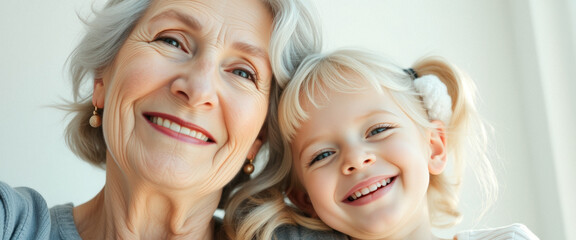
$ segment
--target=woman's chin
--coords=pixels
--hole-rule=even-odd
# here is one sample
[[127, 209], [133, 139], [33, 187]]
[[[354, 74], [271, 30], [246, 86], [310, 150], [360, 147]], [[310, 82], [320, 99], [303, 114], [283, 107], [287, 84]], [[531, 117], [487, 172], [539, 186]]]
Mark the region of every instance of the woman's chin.
[[205, 181], [208, 177], [210, 166], [201, 166], [204, 164], [195, 164], [181, 160], [172, 159], [168, 160], [152, 160], [146, 165], [141, 167], [142, 175], [158, 183], [163, 182], [168, 186], [171, 186], [177, 188], [194, 184], [195, 183]]

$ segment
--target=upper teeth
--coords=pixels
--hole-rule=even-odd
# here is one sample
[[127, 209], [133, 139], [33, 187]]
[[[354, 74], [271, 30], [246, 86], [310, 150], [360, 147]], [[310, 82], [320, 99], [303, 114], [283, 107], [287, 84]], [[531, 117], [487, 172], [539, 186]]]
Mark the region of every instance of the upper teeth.
[[207, 136], [200, 132], [195, 131], [185, 127], [183, 127], [180, 125], [167, 119], [162, 119], [164, 118], [153, 116], [155, 117], [151, 117], [151, 122], [160, 126], [162, 126], [171, 130], [178, 133], [192, 137], [205, 141], [208, 141], [209, 139]]
[[380, 188], [385, 186], [391, 182], [391, 178], [388, 178], [375, 183], [370, 185], [355, 192], [348, 197], [348, 200], [352, 201], [357, 199], [363, 196], [375, 191]]

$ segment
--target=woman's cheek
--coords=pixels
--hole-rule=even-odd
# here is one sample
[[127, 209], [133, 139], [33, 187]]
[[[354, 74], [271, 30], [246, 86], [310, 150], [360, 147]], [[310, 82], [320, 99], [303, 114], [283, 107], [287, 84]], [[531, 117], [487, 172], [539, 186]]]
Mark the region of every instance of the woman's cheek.
[[[239, 144], [246, 143], [252, 144], [258, 135], [264, 123], [267, 112], [267, 96], [260, 96], [253, 94], [247, 94], [244, 96], [231, 96], [228, 101], [221, 103], [227, 106], [223, 106], [225, 126], [227, 127], [228, 135], [229, 137]], [[239, 101], [236, 99], [244, 99], [243, 101]]]

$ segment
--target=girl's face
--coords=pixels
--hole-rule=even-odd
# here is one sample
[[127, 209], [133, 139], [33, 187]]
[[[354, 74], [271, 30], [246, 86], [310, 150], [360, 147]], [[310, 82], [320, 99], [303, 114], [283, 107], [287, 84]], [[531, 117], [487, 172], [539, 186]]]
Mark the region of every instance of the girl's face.
[[[422, 130], [407, 116], [395, 102], [387, 91], [380, 93], [370, 87], [356, 93], [328, 92], [329, 102], [322, 102], [322, 107], [316, 108], [309, 104], [303, 107], [310, 116], [297, 131], [291, 146], [294, 162], [294, 168], [300, 181], [307, 193], [316, 215], [330, 227], [356, 238], [381, 238], [392, 237], [396, 239], [402, 239], [418, 229], [422, 224], [428, 222], [426, 195], [429, 183], [429, 163], [431, 158], [437, 160], [440, 150], [436, 145], [438, 138], [433, 131]], [[298, 206], [303, 206], [308, 199], [300, 200], [292, 196]], [[358, 81], [350, 77], [350, 81]]]
[[269, 43], [272, 30], [272, 17], [265, 5], [258, 0], [237, 0], [233, 1], [217, 0], [159, 0], [152, 2], [121, 48], [112, 65], [104, 69], [102, 78], [96, 80], [94, 98], [99, 108], [104, 108], [103, 119], [103, 129], [108, 149], [108, 165], [113, 164], [129, 179], [145, 180], [164, 189], [192, 188], [206, 192], [221, 189], [240, 169], [250, 150], [257, 150], [256, 139], [265, 119], [272, 76], [268, 55]]

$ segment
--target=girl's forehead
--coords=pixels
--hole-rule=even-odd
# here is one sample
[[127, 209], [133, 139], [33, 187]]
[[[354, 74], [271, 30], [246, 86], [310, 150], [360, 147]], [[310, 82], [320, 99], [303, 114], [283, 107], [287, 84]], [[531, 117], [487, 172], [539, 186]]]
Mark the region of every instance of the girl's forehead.
[[356, 94], [366, 94], [370, 93], [372, 94], [385, 92], [382, 86], [356, 73], [346, 73], [341, 76], [343, 77], [327, 79], [325, 78], [317, 78], [318, 81], [314, 82], [310, 81], [308, 86], [301, 88], [300, 92], [299, 99], [303, 106], [308, 105], [324, 105], [329, 104], [332, 100], [332, 96], [343, 94], [342, 98], [356, 98]]

